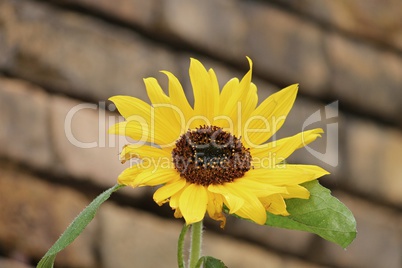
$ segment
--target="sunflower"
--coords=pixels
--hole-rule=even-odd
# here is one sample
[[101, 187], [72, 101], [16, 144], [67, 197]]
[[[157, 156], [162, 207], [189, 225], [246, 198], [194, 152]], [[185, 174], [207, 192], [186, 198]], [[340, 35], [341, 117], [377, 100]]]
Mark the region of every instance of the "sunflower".
[[194, 106], [189, 104], [179, 80], [171, 72], [161, 71], [168, 77], [168, 94], [165, 93], [155, 78], [145, 78], [144, 82], [151, 105], [137, 98], [126, 96], [115, 96], [110, 98], [125, 120], [111, 127], [109, 133], [130, 137], [133, 142], [124, 146], [120, 155], [122, 162], [130, 161], [131, 165], [119, 175], [117, 183], [134, 187], [149, 186], [159, 186], [152, 197], [159, 206], [168, 202], [177, 218], [183, 217], [188, 225], [202, 220], [206, 213], [213, 219], [221, 222], [222, 229], [226, 222], [224, 210], [263, 225], [267, 217], [267, 211], [273, 214], [288, 216], [285, 199], [294, 198], [309, 199], [310, 192], [300, 184], [318, 178], [329, 173], [320, 167], [312, 165], [288, 164], [284, 160], [296, 150], [303, 147], [322, 135], [322, 129], [312, 129], [287, 138], [268, 141], [281, 127], [294, 103], [298, 88], [296, 83], [270, 96], [258, 105], [257, 86], [251, 82], [252, 72], [252, 61], [248, 58], [250, 69], [240, 81], [236, 78], [231, 79], [220, 90], [216, 74], [212, 68], [208, 70], [196, 59], [190, 59], [189, 74], [194, 96]]

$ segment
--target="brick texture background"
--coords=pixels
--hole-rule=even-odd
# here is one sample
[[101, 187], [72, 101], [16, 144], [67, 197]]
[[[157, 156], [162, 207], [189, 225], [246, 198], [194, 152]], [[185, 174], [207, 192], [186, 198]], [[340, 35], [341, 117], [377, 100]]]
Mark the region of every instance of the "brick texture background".
[[[247, 69], [246, 55], [253, 59], [255, 65], [253, 81], [257, 84], [261, 100], [280, 88], [296, 82], [300, 83], [300, 94], [279, 136], [285, 136], [300, 132], [307, 117], [334, 101], [339, 101], [339, 115], [332, 119], [324, 118], [313, 127], [338, 123], [339, 137], [331, 159], [339, 159], [337, 166], [328, 165], [304, 149], [294, 154], [289, 161], [317, 164], [332, 172], [320, 181], [353, 211], [357, 221], [358, 236], [346, 251], [309, 233], [262, 227], [229, 217], [226, 230], [220, 230], [216, 222], [207, 221], [204, 252], [222, 259], [230, 267], [381, 267], [402, 268], [402, 2], [398, 0], [341, 0], [337, 1], [291, 0], [204, 0], [114, 0], [0, 0], [0, 268], [32, 268], [80, 211], [97, 195], [115, 183], [117, 175], [125, 168], [118, 160], [119, 147], [125, 139], [105, 135], [105, 131], [109, 125], [121, 119], [107, 100], [111, 95], [128, 94], [147, 100], [142, 78], [155, 76], [166, 86], [166, 79], [158, 70], [169, 70], [176, 74], [190, 94], [188, 74], [189, 57], [194, 57], [216, 70], [221, 83], [234, 76], [241, 77]], [[95, 219], [78, 239], [57, 257], [56, 267], [118, 267], [176, 267], [176, 244], [182, 221], [174, 219], [168, 206], [158, 207], [152, 200], [152, 188], [119, 190], [100, 210]], [[331, 141], [325, 137], [312, 146], [323, 153]], [[79, 141], [92, 148], [79, 148]]]

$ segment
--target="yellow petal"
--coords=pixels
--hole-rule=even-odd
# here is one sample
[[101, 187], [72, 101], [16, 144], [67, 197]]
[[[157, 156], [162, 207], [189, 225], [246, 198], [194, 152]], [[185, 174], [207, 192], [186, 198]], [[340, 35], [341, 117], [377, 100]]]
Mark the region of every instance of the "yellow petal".
[[228, 184], [223, 184], [225, 185], [209, 185], [207, 189], [213, 193], [222, 195], [224, 198], [225, 203], [229, 209], [229, 214], [235, 213], [242, 207], [244, 203], [244, 199], [240, 197], [235, 195], [226, 187], [224, 186]]
[[[170, 99], [164, 92], [156, 79], [151, 77], [143, 80], [145, 84], [148, 96], [151, 102], [154, 109], [155, 115], [160, 116], [167, 120], [173, 129], [179, 127], [175, 115], [176, 111], [171, 103]], [[156, 114], [158, 112], [161, 114]]]
[[255, 84], [251, 82], [245, 99], [242, 106], [242, 122], [245, 122], [248, 117], [249, 119], [250, 114], [254, 111], [258, 102], [257, 88]]
[[265, 183], [262, 179], [261, 181], [253, 180], [248, 179], [244, 177], [235, 181], [231, 183], [237, 186], [236, 187], [242, 188], [247, 190], [251, 192], [258, 197], [261, 197], [270, 195], [278, 193], [287, 193], [287, 191], [286, 187], [282, 186], [277, 186], [273, 185], [270, 183]]
[[220, 102], [219, 106], [222, 112], [223, 112], [223, 109], [226, 105], [227, 101], [230, 97], [237, 89], [239, 85], [239, 80], [236, 78], [232, 78], [224, 85], [220, 94]]
[[250, 148], [250, 152], [253, 158], [253, 162], [255, 168], [259, 168], [263, 162], [269, 163], [271, 168], [277, 164], [281, 162], [291, 155], [294, 151], [307, 145], [312, 142], [317, 138], [320, 137], [323, 132], [322, 128], [318, 128], [299, 133], [291, 137], [285, 138], [262, 145], [257, 148]]
[[161, 205], [166, 202], [169, 198], [181, 190], [186, 184], [186, 180], [182, 179], [169, 183], [168, 183], [157, 190], [155, 192], [153, 196], [154, 201], [159, 205]]
[[302, 186], [298, 185], [288, 185], [286, 186], [288, 193], [289, 194], [281, 194], [283, 198], [289, 199], [290, 198], [296, 198], [307, 199], [310, 197], [310, 193], [307, 189]]
[[180, 175], [175, 170], [171, 168], [166, 168], [157, 167], [153, 168], [150, 168], [147, 170], [139, 174], [136, 179], [135, 183], [139, 186], [154, 186], [162, 184], [169, 182], [173, 182], [180, 179]]
[[256, 195], [247, 190], [242, 187], [232, 183], [226, 183], [225, 186], [232, 194], [238, 196], [244, 200], [244, 203], [239, 210], [236, 211], [236, 214], [244, 218], [249, 219], [259, 224], [264, 224], [266, 221], [266, 211], [261, 202], [256, 196]]
[[[252, 74], [252, 61], [248, 58], [250, 69], [242, 79], [236, 88], [233, 86], [237, 85], [235, 83], [231, 84], [232, 89], [230, 94], [226, 100], [222, 100], [222, 96], [220, 97], [223, 102], [223, 106], [220, 107], [220, 114], [227, 117], [231, 119], [233, 127], [232, 133], [239, 137], [242, 135], [241, 118], [242, 120], [242, 110], [245, 105], [246, 107], [248, 102], [251, 104], [254, 100], [253, 92], [254, 88], [253, 87], [250, 93], [250, 90]], [[248, 101], [247, 97], [252, 98]], [[240, 125], [238, 124], [240, 120]], [[223, 95], [224, 93], [220, 94]]]
[[155, 147], [146, 145], [139, 146], [131, 144], [130, 145], [126, 145], [124, 146], [120, 155], [120, 159], [121, 159], [123, 163], [128, 160], [132, 158], [148, 159], [152, 161], [152, 160], [156, 162], [155, 164], [165, 164], [169, 162], [171, 162], [171, 154], [167, 150], [163, 150]]
[[[172, 134], [167, 131], [155, 130], [155, 127], [151, 128], [150, 124], [144, 121], [128, 121], [120, 122], [116, 124], [111, 126], [108, 130], [109, 134], [121, 135], [129, 137], [134, 140], [133, 146], [139, 147], [147, 143], [161, 146], [163, 148], [171, 147], [174, 145], [174, 141], [177, 140], [177, 135]], [[159, 121], [157, 117], [155, 121]], [[154, 125], [161, 125], [155, 123]], [[158, 129], [162, 129], [159, 126]]]
[[170, 144], [178, 138], [180, 134], [180, 129], [175, 127], [177, 124], [176, 119], [167, 118], [161, 108], [156, 109], [138, 99], [130, 97], [120, 96], [116, 96], [109, 99], [114, 101], [120, 112], [126, 119], [126, 121], [115, 124], [109, 128], [109, 133], [128, 136], [139, 142], [147, 142], [156, 143], [160, 145], [165, 145]]
[[144, 118], [148, 123], [148, 120], [150, 116], [151, 109], [150, 105], [143, 101], [135, 97], [118, 95], [116, 96], [110, 97], [109, 100], [113, 102], [116, 106], [120, 114], [127, 120], [131, 117], [134, 116], [138, 116]]
[[201, 185], [194, 184], [190, 184], [189, 186], [185, 188], [181, 195], [179, 200], [179, 204], [180, 210], [187, 224], [190, 224], [201, 221], [204, 217], [207, 208], [208, 198], [207, 191], [205, 187]]
[[213, 94], [211, 85], [210, 76], [205, 68], [202, 63], [195, 59], [191, 58], [189, 72], [191, 84], [193, 89], [194, 97], [194, 114], [206, 118], [203, 120], [196, 120], [192, 122], [190, 127], [193, 128], [203, 124], [210, 124], [211, 120], [213, 117], [213, 108], [214, 106], [210, 104], [210, 99]]
[[144, 79], [144, 81], [149, 99], [151, 100], [153, 109], [151, 115], [151, 123], [155, 123], [155, 132], [159, 131], [164, 132], [165, 135], [171, 135], [174, 137], [170, 139], [171, 142], [176, 140], [180, 136], [182, 132], [185, 128], [185, 122], [179, 121], [177, 119], [180, 115], [181, 111], [178, 111], [177, 107], [172, 104], [169, 97], [165, 94], [161, 87], [156, 79], [151, 77]]
[[207, 191], [208, 195], [208, 199], [207, 210], [209, 217], [217, 221], [221, 221], [220, 227], [223, 229], [226, 223], [226, 218], [223, 214], [222, 211], [223, 203], [223, 199], [221, 195], [220, 194], [216, 194], [209, 191]]
[[[231, 97], [229, 100], [229, 104], [231, 102], [235, 102], [233, 106], [236, 106], [237, 102], [239, 102], [240, 102], [242, 107], [243, 107], [247, 106], [245, 102], [254, 102], [254, 88], [256, 91], [256, 87], [252, 87], [250, 91], [252, 72], [253, 74], [253, 63], [249, 57], [247, 57], [248, 62], [250, 66], [250, 69], [244, 76], [240, 81], [238, 91], [241, 93], [235, 98]], [[248, 97], [253, 97], [249, 101]]]
[[135, 178], [136, 180], [137, 175], [144, 171], [145, 170], [138, 165], [134, 165], [134, 166], [128, 168], [123, 171], [118, 177], [118, 184], [130, 186], [135, 187], [138, 186], [134, 184]]
[[169, 82], [169, 94], [170, 100], [173, 106], [177, 108], [175, 114], [178, 121], [182, 124], [186, 124], [190, 118], [194, 115], [194, 112], [192, 108], [188, 102], [181, 84], [177, 78], [171, 73], [167, 71], [163, 71], [161, 72], [168, 76]]
[[[150, 131], [148, 123], [145, 121], [123, 121], [125, 122], [120, 122], [111, 126], [108, 130], [108, 133], [111, 134], [127, 136], [131, 138], [136, 141], [136, 144], [142, 145], [149, 141]], [[155, 140], [157, 140], [158, 142], [158, 140], [155, 136]]]
[[279, 186], [284, 185], [291, 185], [300, 184], [304, 182], [313, 180], [330, 173], [325, 170], [317, 166], [313, 165], [293, 165], [287, 164], [282, 167], [278, 168], [267, 168], [253, 169], [248, 171], [243, 177], [251, 180], [255, 180], [259, 182], [269, 183], [270, 184]]
[[146, 87], [147, 94], [152, 104], [170, 103], [170, 99], [164, 92], [155, 78], [151, 77], [143, 79], [143, 80]]
[[207, 209], [209, 214], [212, 215], [218, 212], [222, 212], [223, 203], [223, 199], [221, 195], [213, 193], [208, 190], [207, 192], [208, 196], [208, 200]]
[[209, 109], [211, 110], [209, 114], [209, 118], [210, 122], [213, 122], [215, 117], [219, 115], [219, 93], [220, 95], [219, 89], [219, 85], [217, 77], [213, 69], [209, 69], [208, 72], [210, 79], [210, 88], [208, 93], [209, 95], [208, 103], [209, 105]]
[[179, 200], [182, 193], [185, 189], [186, 188], [191, 184], [187, 183], [183, 188], [176, 193], [172, 195], [169, 201], [169, 204], [172, 209], [178, 209], [179, 207]]
[[277, 215], [288, 216], [289, 214], [287, 210], [286, 209], [286, 204], [283, 198], [280, 194], [277, 194], [273, 195], [261, 198], [260, 199], [266, 210], [273, 214]]
[[250, 116], [254, 111], [257, 105], [258, 101], [257, 88], [255, 84], [254, 83], [250, 83], [250, 84], [247, 95], [246, 94], [245, 99], [240, 101], [241, 105], [241, 113], [236, 116], [241, 118], [241, 122], [237, 122], [238, 131], [237, 135], [241, 138], [242, 143], [246, 143], [244, 139], [244, 133], [245, 129], [244, 126], [245, 122], [247, 122], [250, 117]]
[[[213, 125], [223, 128], [223, 130], [231, 133], [235, 133], [235, 124], [237, 124], [237, 120], [235, 120], [231, 118], [227, 115], [223, 114], [223, 110], [226, 105], [227, 101], [231, 96], [237, 90], [239, 85], [239, 80], [236, 78], [234, 78], [230, 80], [225, 84], [219, 97], [219, 113], [214, 119]], [[236, 128], [237, 130], [237, 125]]]
[[154, 112], [153, 108], [148, 104], [141, 100], [140, 99], [128, 96], [115, 96], [108, 99], [113, 101], [120, 113], [127, 121], [119, 123], [114, 125], [109, 128], [109, 133], [128, 136], [139, 142], [152, 142], [152, 136], [159, 136], [153, 140], [154, 142], [161, 143], [166, 143], [168, 135], [162, 136], [152, 132], [152, 128], [153, 124], [169, 126], [163, 118], [157, 118], [153, 117], [154, 122], [151, 121], [151, 116]]
[[180, 210], [180, 208], [176, 208], [174, 213], [174, 217], [177, 218], [182, 218], [183, 216]]
[[274, 94], [273, 94], [261, 103], [250, 116], [244, 127], [245, 128], [244, 139], [248, 148], [255, 147], [269, 139], [272, 135], [280, 129], [294, 103], [297, 94], [298, 84], [294, 84]]

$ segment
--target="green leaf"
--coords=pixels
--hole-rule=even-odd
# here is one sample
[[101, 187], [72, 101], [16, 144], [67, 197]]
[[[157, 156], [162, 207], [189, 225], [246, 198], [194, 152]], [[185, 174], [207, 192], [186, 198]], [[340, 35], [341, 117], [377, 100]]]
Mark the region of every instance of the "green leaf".
[[227, 268], [227, 266], [220, 260], [210, 256], [202, 256], [197, 263], [197, 268], [201, 266], [202, 262], [204, 264], [203, 267], [206, 268]]
[[308, 200], [295, 198], [286, 200], [287, 209], [291, 216], [281, 216], [268, 213], [266, 225], [289, 229], [300, 230], [314, 233], [329, 241], [336, 243], [345, 248], [356, 238], [356, 222], [354, 216], [348, 208], [336, 198], [332, 196], [330, 190], [320, 185], [317, 180], [301, 184], [310, 191], [310, 197]]
[[48, 251], [40, 261], [37, 266], [37, 268], [52, 268], [56, 257], [56, 254], [65, 248], [75, 240], [81, 233], [84, 229], [91, 221], [94, 217], [100, 205], [104, 202], [110, 197], [112, 193], [122, 187], [124, 185], [116, 185], [102, 193], [91, 202], [74, 220], [55, 243]]

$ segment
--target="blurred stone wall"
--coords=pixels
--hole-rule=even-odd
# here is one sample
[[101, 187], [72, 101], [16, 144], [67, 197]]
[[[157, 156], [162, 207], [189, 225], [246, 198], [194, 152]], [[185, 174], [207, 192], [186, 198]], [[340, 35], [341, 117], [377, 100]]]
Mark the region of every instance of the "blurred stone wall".
[[[132, 95], [148, 101], [141, 78], [155, 76], [166, 86], [166, 79], [158, 70], [169, 70], [178, 76], [190, 94], [188, 74], [189, 57], [194, 57], [216, 70], [221, 84], [234, 76], [241, 77], [247, 70], [246, 54], [254, 60], [253, 81], [258, 85], [260, 100], [281, 88], [296, 82], [300, 82], [300, 94], [279, 136], [286, 136], [302, 131], [304, 121], [316, 111], [321, 110], [321, 119], [307, 128], [337, 126], [338, 139], [325, 136], [313, 145], [327, 160], [318, 159], [306, 150], [298, 151], [289, 161], [317, 164], [331, 171], [331, 175], [319, 180], [351, 209], [357, 219], [358, 233], [356, 240], [346, 251], [312, 234], [257, 226], [230, 217], [225, 230], [220, 230], [216, 222], [207, 221], [204, 253], [220, 258], [230, 267], [402, 267], [402, 2], [398, 0], [340, 0], [336, 1], [292, 0], [259, 1], [255, 0], [164, 0], [56, 0], [50, 1], [28, 0], [0, 0], [0, 268], [33, 267], [41, 257], [80, 211], [97, 195], [115, 183], [117, 175], [125, 168], [117, 159], [122, 140], [104, 134], [107, 127], [120, 119], [106, 98], [118, 94]], [[121, 190], [102, 206], [95, 219], [79, 238], [57, 257], [56, 267], [176, 267], [176, 242], [183, 222], [174, 218], [168, 206], [158, 207], [152, 200], [152, 188]], [[335, 101], [339, 101], [339, 112], [331, 119], [323, 108], [329, 104], [337, 111]]]

